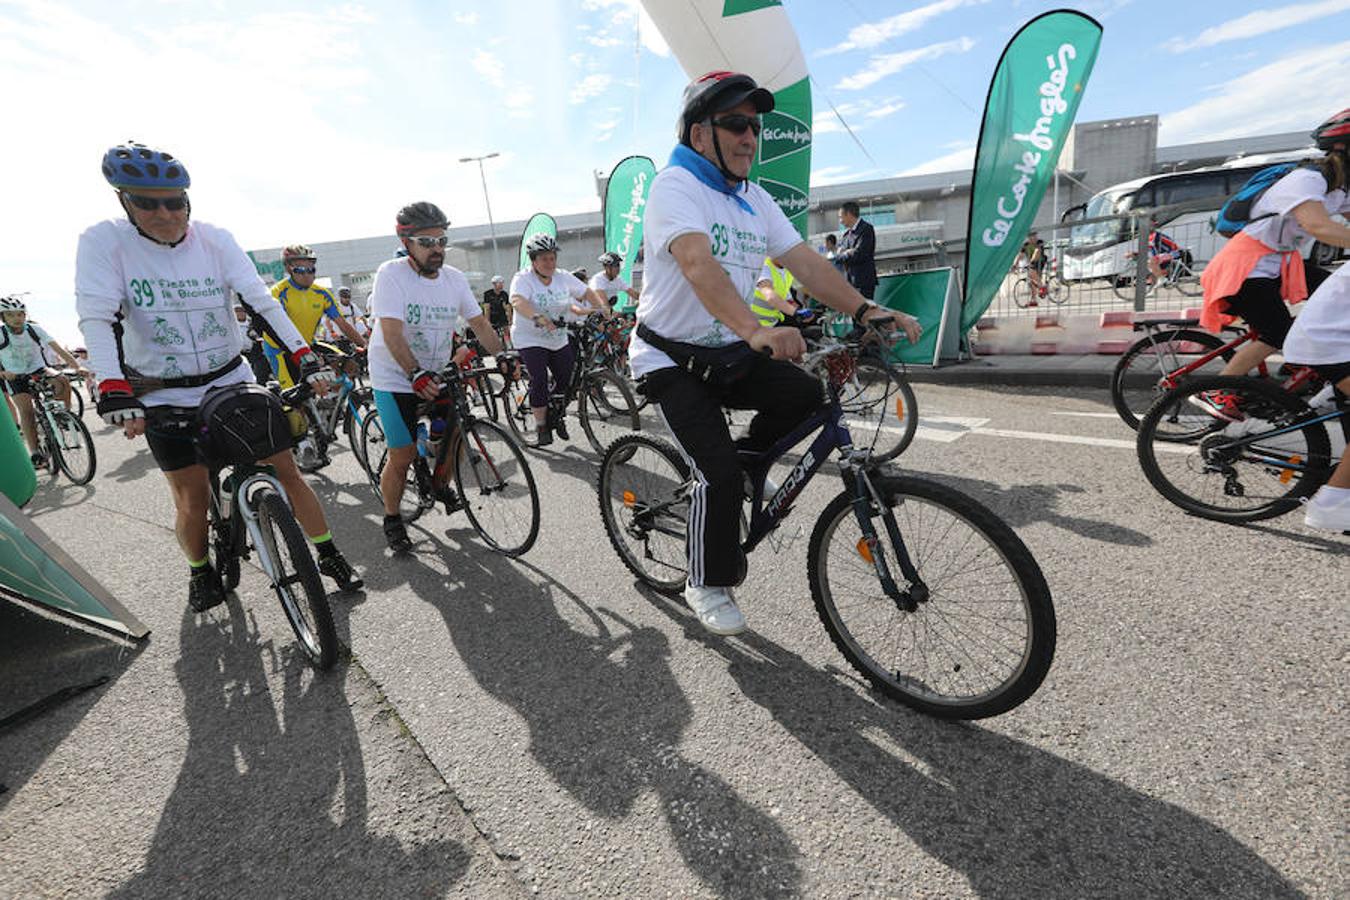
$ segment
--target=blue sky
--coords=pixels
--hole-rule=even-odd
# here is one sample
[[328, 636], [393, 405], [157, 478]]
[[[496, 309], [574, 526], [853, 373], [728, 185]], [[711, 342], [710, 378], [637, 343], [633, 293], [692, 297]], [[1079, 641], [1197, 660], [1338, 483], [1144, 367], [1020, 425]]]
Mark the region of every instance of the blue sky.
[[[434, 199], [458, 225], [486, 221], [477, 169], [459, 157], [499, 151], [486, 169], [497, 220], [598, 209], [593, 173], [636, 151], [663, 162], [670, 149], [680, 89], [687, 79], [634, 0], [292, 3], [284, 0], [134, 0], [51, 3], [0, 0], [0, 118], [8, 130], [7, 214], [0, 223], [0, 291], [32, 291], [36, 314], [60, 336], [75, 337], [72, 292], [75, 240], [82, 227], [118, 211], [97, 167], [106, 146], [130, 138], [167, 148], [185, 160], [193, 174], [194, 214], [232, 229], [246, 248], [387, 234], [394, 211], [409, 199]], [[1080, 109], [1079, 121], [1159, 112], [1164, 144], [1307, 128], [1350, 101], [1350, 0], [1237, 2], [1132, 0], [1087, 0], [1077, 5], [1106, 26], [1101, 53]], [[1003, 45], [1021, 23], [1059, 3], [1024, 0], [786, 0], [816, 85], [815, 182], [968, 167], [988, 80]], [[837, 126], [826, 98], [844, 114], [867, 153]]]

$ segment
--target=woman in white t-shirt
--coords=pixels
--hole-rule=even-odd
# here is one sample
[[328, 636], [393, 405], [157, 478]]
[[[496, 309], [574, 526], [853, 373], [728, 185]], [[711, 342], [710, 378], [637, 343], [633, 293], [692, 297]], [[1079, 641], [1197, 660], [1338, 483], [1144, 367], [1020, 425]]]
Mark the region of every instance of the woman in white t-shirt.
[[[609, 314], [609, 307], [600, 295], [568, 272], [557, 270], [557, 242], [552, 236], [540, 234], [533, 237], [525, 244], [531, 265], [514, 275], [510, 289], [510, 301], [514, 310], [511, 338], [530, 376], [529, 399], [538, 428], [537, 446], [548, 446], [552, 440], [551, 430], [547, 422], [550, 372], [554, 389], [561, 392], [571, 379], [575, 358], [575, 350], [566, 331], [557, 327], [555, 319], [578, 320], [594, 309]], [[561, 418], [555, 423], [560, 437], [568, 438], [565, 422]]]
[[[1326, 154], [1320, 159], [1297, 167], [1278, 180], [1254, 203], [1249, 223], [1225, 245], [1203, 271], [1204, 303], [1201, 326], [1216, 331], [1235, 317], [1242, 317], [1260, 336], [1236, 352], [1220, 374], [1242, 376], [1282, 346], [1293, 320], [1285, 302], [1300, 302], [1322, 283], [1330, 273], [1304, 261], [1299, 249], [1314, 239], [1328, 245], [1350, 248], [1350, 228], [1333, 221], [1331, 215], [1350, 211], [1347, 189], [1350, 184], [1350, 108], [1334, 115], [1311, 133], [1317, 145]], [[1231, 396], [1211, 393], [1203, 398], [1206, 410], [1221, 418], [1236, 420], [1240, 415]]]

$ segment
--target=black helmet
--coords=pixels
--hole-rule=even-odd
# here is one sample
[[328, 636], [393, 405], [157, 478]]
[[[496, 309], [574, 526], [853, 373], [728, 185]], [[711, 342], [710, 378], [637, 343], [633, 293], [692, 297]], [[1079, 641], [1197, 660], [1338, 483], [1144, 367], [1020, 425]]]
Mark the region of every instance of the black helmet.
[[1336, 143], [1350, 146], [1350, 107], [1335, 114], [1316, 128], [1311, 135], [1317, 146], [1324, 151], [1330, 151]]
[[715, 113], [735, 106], [748, 99], [754, 102], [757, 112], [762, 114], [774, 110], [774, 98], [772, 93], [758, 85], [752, 77], [746, 74], [726, 71], [718, 71], [708, 73], [690, 82], [684, 90], [682, 108], [677, 130], [677, 141], [688, 145], [693, 124], [704, 120]]
[[450, 224], [448, 219], [445, 215], [435, 204], [425, 201], [408, 204], [398, 212], [396, 219], [396, 233], [400, 236], [408, 236], [420, 230], [434, 228], [446, 228]]

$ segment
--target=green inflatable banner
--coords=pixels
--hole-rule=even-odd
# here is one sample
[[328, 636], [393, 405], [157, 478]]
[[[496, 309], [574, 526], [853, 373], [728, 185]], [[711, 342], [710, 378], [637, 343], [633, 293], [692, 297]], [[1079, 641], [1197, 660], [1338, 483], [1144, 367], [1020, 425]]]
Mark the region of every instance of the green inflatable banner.
[[1033, 222], [1055, 170], [1097, 56], [1103, 27], [1090, 17], [1073, 10], [1057, 10], [1036, 17], [1021, 28], [1004, 49], [990, 85], [974, 163], [965, 266], [966, 292], [961, 321], [962, 329], [969, 330], [991, 304]]
[[[619, 254], [623, 260], [620, 274], [626, 283], [632, 284], [632, 271], [637, 254], [642, 242], [645, 206], [656, 167], [650, 158], [643, 156], [630, 156], [620, 161], [613, 169], [606, 186], [603, 215], [604, 229], [604, 244], [606, 251]], [[617, 309], [626, 310], [635, 304], [625, 293], [614, 302]]]
[[0, 411], [0, 492], [17, 506], [25, 505], [36, 491], [37, 479], [29, 451], [13, 418], [8, 411]]
[[807, 237], [809, 198], [812, 106], [809, 79], [804, 79], [775, 92], [775, 110], [762, 115], [763, 125], [756, 162], [750, 177], [769, 192], [803, 237]]
[[557, 234], [556, 222], [551, 216], [545, 213], [536, 213], [528, 221], [522, 234], [519, 256], [519, 263], [518, 270], [524, 270], [529, 264], [529, 259], [524, 247], [530, 238], [537, 234], [547, 234], [556, 238]]

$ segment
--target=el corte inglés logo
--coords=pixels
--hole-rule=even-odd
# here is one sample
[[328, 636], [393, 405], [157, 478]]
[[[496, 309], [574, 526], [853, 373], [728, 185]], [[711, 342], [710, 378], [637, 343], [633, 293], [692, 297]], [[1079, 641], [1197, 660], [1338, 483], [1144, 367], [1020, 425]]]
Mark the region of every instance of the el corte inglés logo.
[[759, 183], [775, 200], [786, 216], [791, 218], [807, 211], [809, 204], [808, 197], [806, 193], [791, 185], [765, 178], [760, 178]]
[[786, 113], [776, 110], [763, 114], [763, 128], [760, 138], [759, 150], [761, 163], [765, 163], [788, 155], [809, 146], [811, 141], [811, 130], [805, 123]]

